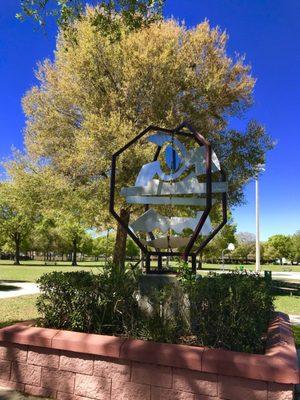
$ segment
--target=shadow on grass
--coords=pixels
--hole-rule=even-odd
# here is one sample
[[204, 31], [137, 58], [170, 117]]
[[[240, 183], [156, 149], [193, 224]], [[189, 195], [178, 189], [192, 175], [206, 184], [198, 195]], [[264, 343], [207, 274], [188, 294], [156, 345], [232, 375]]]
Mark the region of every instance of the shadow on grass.
[[104, 262], [98, 262], [100, 261], [92, 262], [94, 261], [86, 262], [81, 262], [76, 266], [72, 266], [71, 262], [67, 262], [47, 263], [46, 264], [42, 262], [41, 263], [35, 262], [32, 263], [28, 262], [22, 262], [18, 265], [17, 266], [12, 263], [1, 263], [1, 259], [0, 261], [0, 268], [3, 267], [13, 267], [11, 268], [17, 267], [15, 268], [22, 267], [29, 267], [46, 268], [44, 269], [51, 268], [57, 268], [55, 267], [64, 268], [71, 268], [75, 270], [77, 269], [84, 268], [93, 268], [102, 267], [104, 266]]

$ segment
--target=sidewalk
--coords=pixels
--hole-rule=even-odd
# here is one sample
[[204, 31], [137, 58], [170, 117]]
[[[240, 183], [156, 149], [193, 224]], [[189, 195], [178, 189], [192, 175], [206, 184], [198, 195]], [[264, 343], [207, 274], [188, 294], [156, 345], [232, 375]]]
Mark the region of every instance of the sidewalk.
[[0, 299], [14, 297], [26, 295], [36, 294], [39, 293], [39, 289], [37, 284], [29, 282], [14, 282], [0, 281]]
[[296, 326], [300, 326], [300, 315], [289, 315], [290, 320], [291, 324]]

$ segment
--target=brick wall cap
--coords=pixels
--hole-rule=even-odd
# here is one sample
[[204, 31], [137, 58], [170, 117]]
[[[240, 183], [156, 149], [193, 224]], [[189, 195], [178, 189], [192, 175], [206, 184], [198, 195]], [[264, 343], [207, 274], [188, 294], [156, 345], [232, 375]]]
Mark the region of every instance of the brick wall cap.
[[8, 342], [17, 344], [30, 345], [51, 348], [52, 339], [55, 335], [59, 333], [59, 330], [47, 328], [35, 327], [31, 326], [25, 322], [23, 323], [18, 323], [14, 325], [6, 327], [0, 329], [0, 342]]
[[83, 353], [118, 358], [120, 357], [120, 351], [121, 347], [126, 340], [125, 338], [95, 334], [82, 333], [78, 332], [64, 331], [59, 331], [55, 336], [52, 341], [52, 349], [65, 350], [79, 353]]
[[202, 361], [202, 356], [204, 349], [203, 347], [192, 346], [176, 344], [167, 344], [141, 340], [127, 339], [121, 349], [120, 357], [127, 360], [147, 363], [151, 363], [168, 366], [191, 369], [201, 371]]

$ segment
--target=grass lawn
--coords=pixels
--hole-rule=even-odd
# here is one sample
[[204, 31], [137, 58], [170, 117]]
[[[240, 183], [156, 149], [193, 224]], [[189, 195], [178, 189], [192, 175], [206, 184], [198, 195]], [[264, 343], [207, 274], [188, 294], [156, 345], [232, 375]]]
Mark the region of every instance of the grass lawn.
[[[261, 265], [261, 270], [264, 271], [266, 270], [276, 272], [286, 271], [287, 272], [300, 272], [300, 265], [283, 265], [283, 266], [275, 264], [267, 264], [265, 265]], [[243, 265], [244, 269], [253, 271], [255, 270], [255, 266], [254, 264], [226, 264], [225, 262], [225, 268], [226, 270], [230, 270], [239, 269], [241, 265]], [[203, 268], [204, 270], [209, 269], [219, 269], [223, 267], [219, 264], [203, 264]]]
[[280, 295], [276, 296], [275, 297], [275, 309], [282, 312], [289, 314], [300, 315], [300, 296]]
[[[70, 266], [70, 262], [58, 262], [57, 265], [47, 265], [42, 261], [22, 261], [20, 266], [13, 265], [13, 261], [4, 260], [0, 260], [0, 280], [23, 281], [35, 282], [43, 273], [54, 271], [66, 271], [83, 270], [92, 271], [95, 273], [99, 272], [104, 263], [103, 261], [95, 262], [79, 262], [79, 267], [74, 267]], [[262, 266], [262, 270], [282, 271], [283, 269], [287, 270], [291, 269], [296, 272], [300, 272], [300, 266], [292, 266], [284, 267], [276, 265], [268, 265]], [[220, 264], [203, 264], [203, 269], [202, 273], [207, 274], [209, 270], [220, 269]], [[239, 268], [239, 265], [226, 265], [226, 270]], [[252, 265], [245, 265], [244, 267], [249, 270], [253, 270], [256, 266]]]
[[7, 264], [0, 264], [0, 280], [13, 281], [24, 281], [35, 282], [42, 274], [54, 271], [62, 271], [67, 272], [76, 270], [82, 270], [91, 271], [95, 273], [99, 273], [100, 269], [100, 263], [94, 263], [89, 265], [91, 266], [86, 266], [86, 264], [81, 264], [77, 267], [73, 267], [67, 264], [71, 263], [60, 264], [55, 266], [45, 266], [44, 263], [34, 263], [23, 262], [22, 265], [17, 266], [12, 264], [13, 263]]
[[298, 348], [300, 348], [300, 326], [293, 326], [293, 330], [296, 346]]
[[0, 299], [0, 328], [4, 326], [10, 325], [25, 320], [34, 319], [38, 317], [37, 311], [35, 307], [35, 303], [38, 295], [29, 295], [25, 296], [22, 296], [4, 299]]

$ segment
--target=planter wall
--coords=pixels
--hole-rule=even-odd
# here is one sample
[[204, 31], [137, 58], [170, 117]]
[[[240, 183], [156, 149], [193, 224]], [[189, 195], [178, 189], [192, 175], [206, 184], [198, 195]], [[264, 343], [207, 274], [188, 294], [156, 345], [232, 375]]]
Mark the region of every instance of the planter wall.
[[214, 400], [224, 399], [231, 400], [292, 400], [294, 384], [299, 383], [299, 375], [295, 345], [287, 316], [279, 313], [269, 327], [267, 348], [265, 355], [257, 355], [205, 348], [180, 345], [162, 344], [100, 335], [88, 334], [32, 327], [21, 323], [0, 330], [0, 387], [13, 388], [25, 393], [65, 400]]

